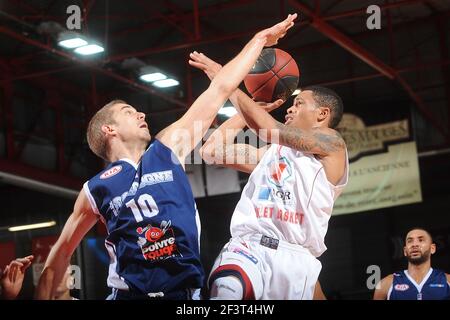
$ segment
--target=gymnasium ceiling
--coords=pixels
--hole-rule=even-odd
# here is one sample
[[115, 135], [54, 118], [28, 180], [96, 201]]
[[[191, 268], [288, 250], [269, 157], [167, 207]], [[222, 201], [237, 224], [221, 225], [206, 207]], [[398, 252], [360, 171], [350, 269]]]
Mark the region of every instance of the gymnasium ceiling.
[[[78, 189], [84, 179], [97, 171], [102, 165], [88, 150], [84, 134], [88, 118], [106, 102], [116, 97], [127, 100], [147, 114], [152, 135], [179, 118], [190, 104], [208, 85], [207, 77], [187, 65], [188, 52], [195, 50], [203, 52], [222, 63], [234, 56], [256, 31], [273, 24], [295, 11], [300, 14], [299, 22], [278, 45], [296, 58], [301, 70], [300, 86], [316, 84], [332, 87], [343, 97], [347, 110], [362, 117], [369, 115], [374, 122], [395, 120], [404, 116], [409, 116], [420, 151], [446, 149], [450, 141], [448, 113], [450, 109], [449, 32], [450, 0], [328, 0], [316, 1], [282, 0], [278, 1], [246, 0], [223, 1], [207, 0], [131, 0], [39, 1], [3, 0], [0, 7], [0, 171], [22, 176], [72, 189]], [[101, 43], [106, 51], [94, 57], [81, 58], [57, 46], [54, 32], [41, 30], [51, 22], [64, 27], [68, 16], [65, 8], [74, 4], [82, 8], [82, 34]], [[141, 63], [157, 66], [180, 80], [180, 86], [164, 90], [153, 88], [139, 80], [134, 66]], [[367, 7], [375, 4], [381, 8], [381, 30], [369, 30], [366, 25]]]

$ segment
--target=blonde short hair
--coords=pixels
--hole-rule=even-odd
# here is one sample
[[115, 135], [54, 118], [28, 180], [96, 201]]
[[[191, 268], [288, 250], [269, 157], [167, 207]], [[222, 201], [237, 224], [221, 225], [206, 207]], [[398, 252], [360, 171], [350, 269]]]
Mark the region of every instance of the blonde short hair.
[[88, 125], [87, 132], [87, 141], [89, 146], [93, 153], [107, 161], [109, 161], [107, 158], [107, 145], [105, 136], [102, 130], [102, 126], [106, 124], [113, 124], [115, 123], [111, 109], [114, 105], [119, 104], [127, 104], [125, 101], [116, 99], [111, 101], [102, 107], [91, 119]]

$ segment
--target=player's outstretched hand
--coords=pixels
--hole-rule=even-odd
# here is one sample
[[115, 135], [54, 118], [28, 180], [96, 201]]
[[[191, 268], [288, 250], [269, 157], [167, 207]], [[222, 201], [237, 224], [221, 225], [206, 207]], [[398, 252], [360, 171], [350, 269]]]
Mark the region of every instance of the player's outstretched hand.
[[195, 51], [191, 53], [190, 52], [190, 57], [189, 64], [192, 66], [204, 71], [210, 80], [212, 80], [222, 67], [221, 65], [208, 57], [202, 53], [199, 53]]
[[265, 39], [265, 46], [268, 47], [272, 46], [276, 44], [280, 38], [284, 37], [288, 30], [294, 25], [294, 21], [297, 17], [297, 14], [289, 14], [287, 18], [283, 21], [271, 27], [258, 32], [255, 36], [260, 38]]

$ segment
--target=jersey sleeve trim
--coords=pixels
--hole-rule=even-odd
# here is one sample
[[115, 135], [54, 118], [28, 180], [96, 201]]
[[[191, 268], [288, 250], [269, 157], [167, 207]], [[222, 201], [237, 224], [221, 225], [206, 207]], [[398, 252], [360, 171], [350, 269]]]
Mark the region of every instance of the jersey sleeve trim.
[[84, 183], [83, 188], [84, 191], [87, 197], [92, 209], [94, 213], [98, 215], [102, 218], [103, 218], [99, 211], [96, 203], [89, 189], [88, 182], [88, 181]]
[[100, 213], [98, 209], [97, 205], [89, 189], [88, 182], [88, 181], [84, 183], [83, 188], [84, 191], [87, 197], [92, 209], [95, 214], [99, 216], [99, 218], [105, 226], [108, 233], [109, 235], [109, 231], [107, 225], [107, 224], [104, 217]]
[[347, 185], [349, 178], [349, 163], [348, 152], [346, 148], [345, 153], [345, 158], [346, 156], [345, 163], [345, 169], [344, 174], [341, 179], [340, 179], [336, 185], [334, 185], [330, 182], [333, 186], [335, 188], [343, 188]]
[[387, 295], [387, 300], [390, 300], [390, 297], [392, 293], [393, 288], [393, 284], [391, 284], [391, 286], [389, 288]]

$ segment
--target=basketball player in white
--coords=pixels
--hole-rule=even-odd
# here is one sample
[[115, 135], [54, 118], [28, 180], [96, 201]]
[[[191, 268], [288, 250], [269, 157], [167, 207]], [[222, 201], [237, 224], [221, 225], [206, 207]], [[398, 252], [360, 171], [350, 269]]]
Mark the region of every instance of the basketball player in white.
[[[241, 91], [237, 89], [230, 98], [240, 113], [226, 121], [214, 132], [201, 149], [203, 159], [207, 162], [234, 168], [251, 174], [234, 212], [230, 226], [232, 238], [224, 247], [215, 262], [209, 278], [210, 294], [211, 299], [313, 299], [315, 286], [322, 266], [317, 259], [326, 249], [324, 239], [335, 200], [341, 193], [348, 180], [348, 160], [345, 142], [335, 128], [341, 119], [343, 111], [342, 101], [334, 91], [320, 87], [308, 87], [295, 97], [293, 105], [288, 109], [285, 123], [278, 122], [268, 112], [280, 106], [284, 102], [280, 100], [270, 104], [258, 104]], [[254, 130], [260, 138], [272, 145], [258, 149], [248, 144], [234, 144], [234, 138], [245, 125]], [[193, 53], [190, 64], [202, 70], [212, 79], [221, 66], [202, 54]]]

